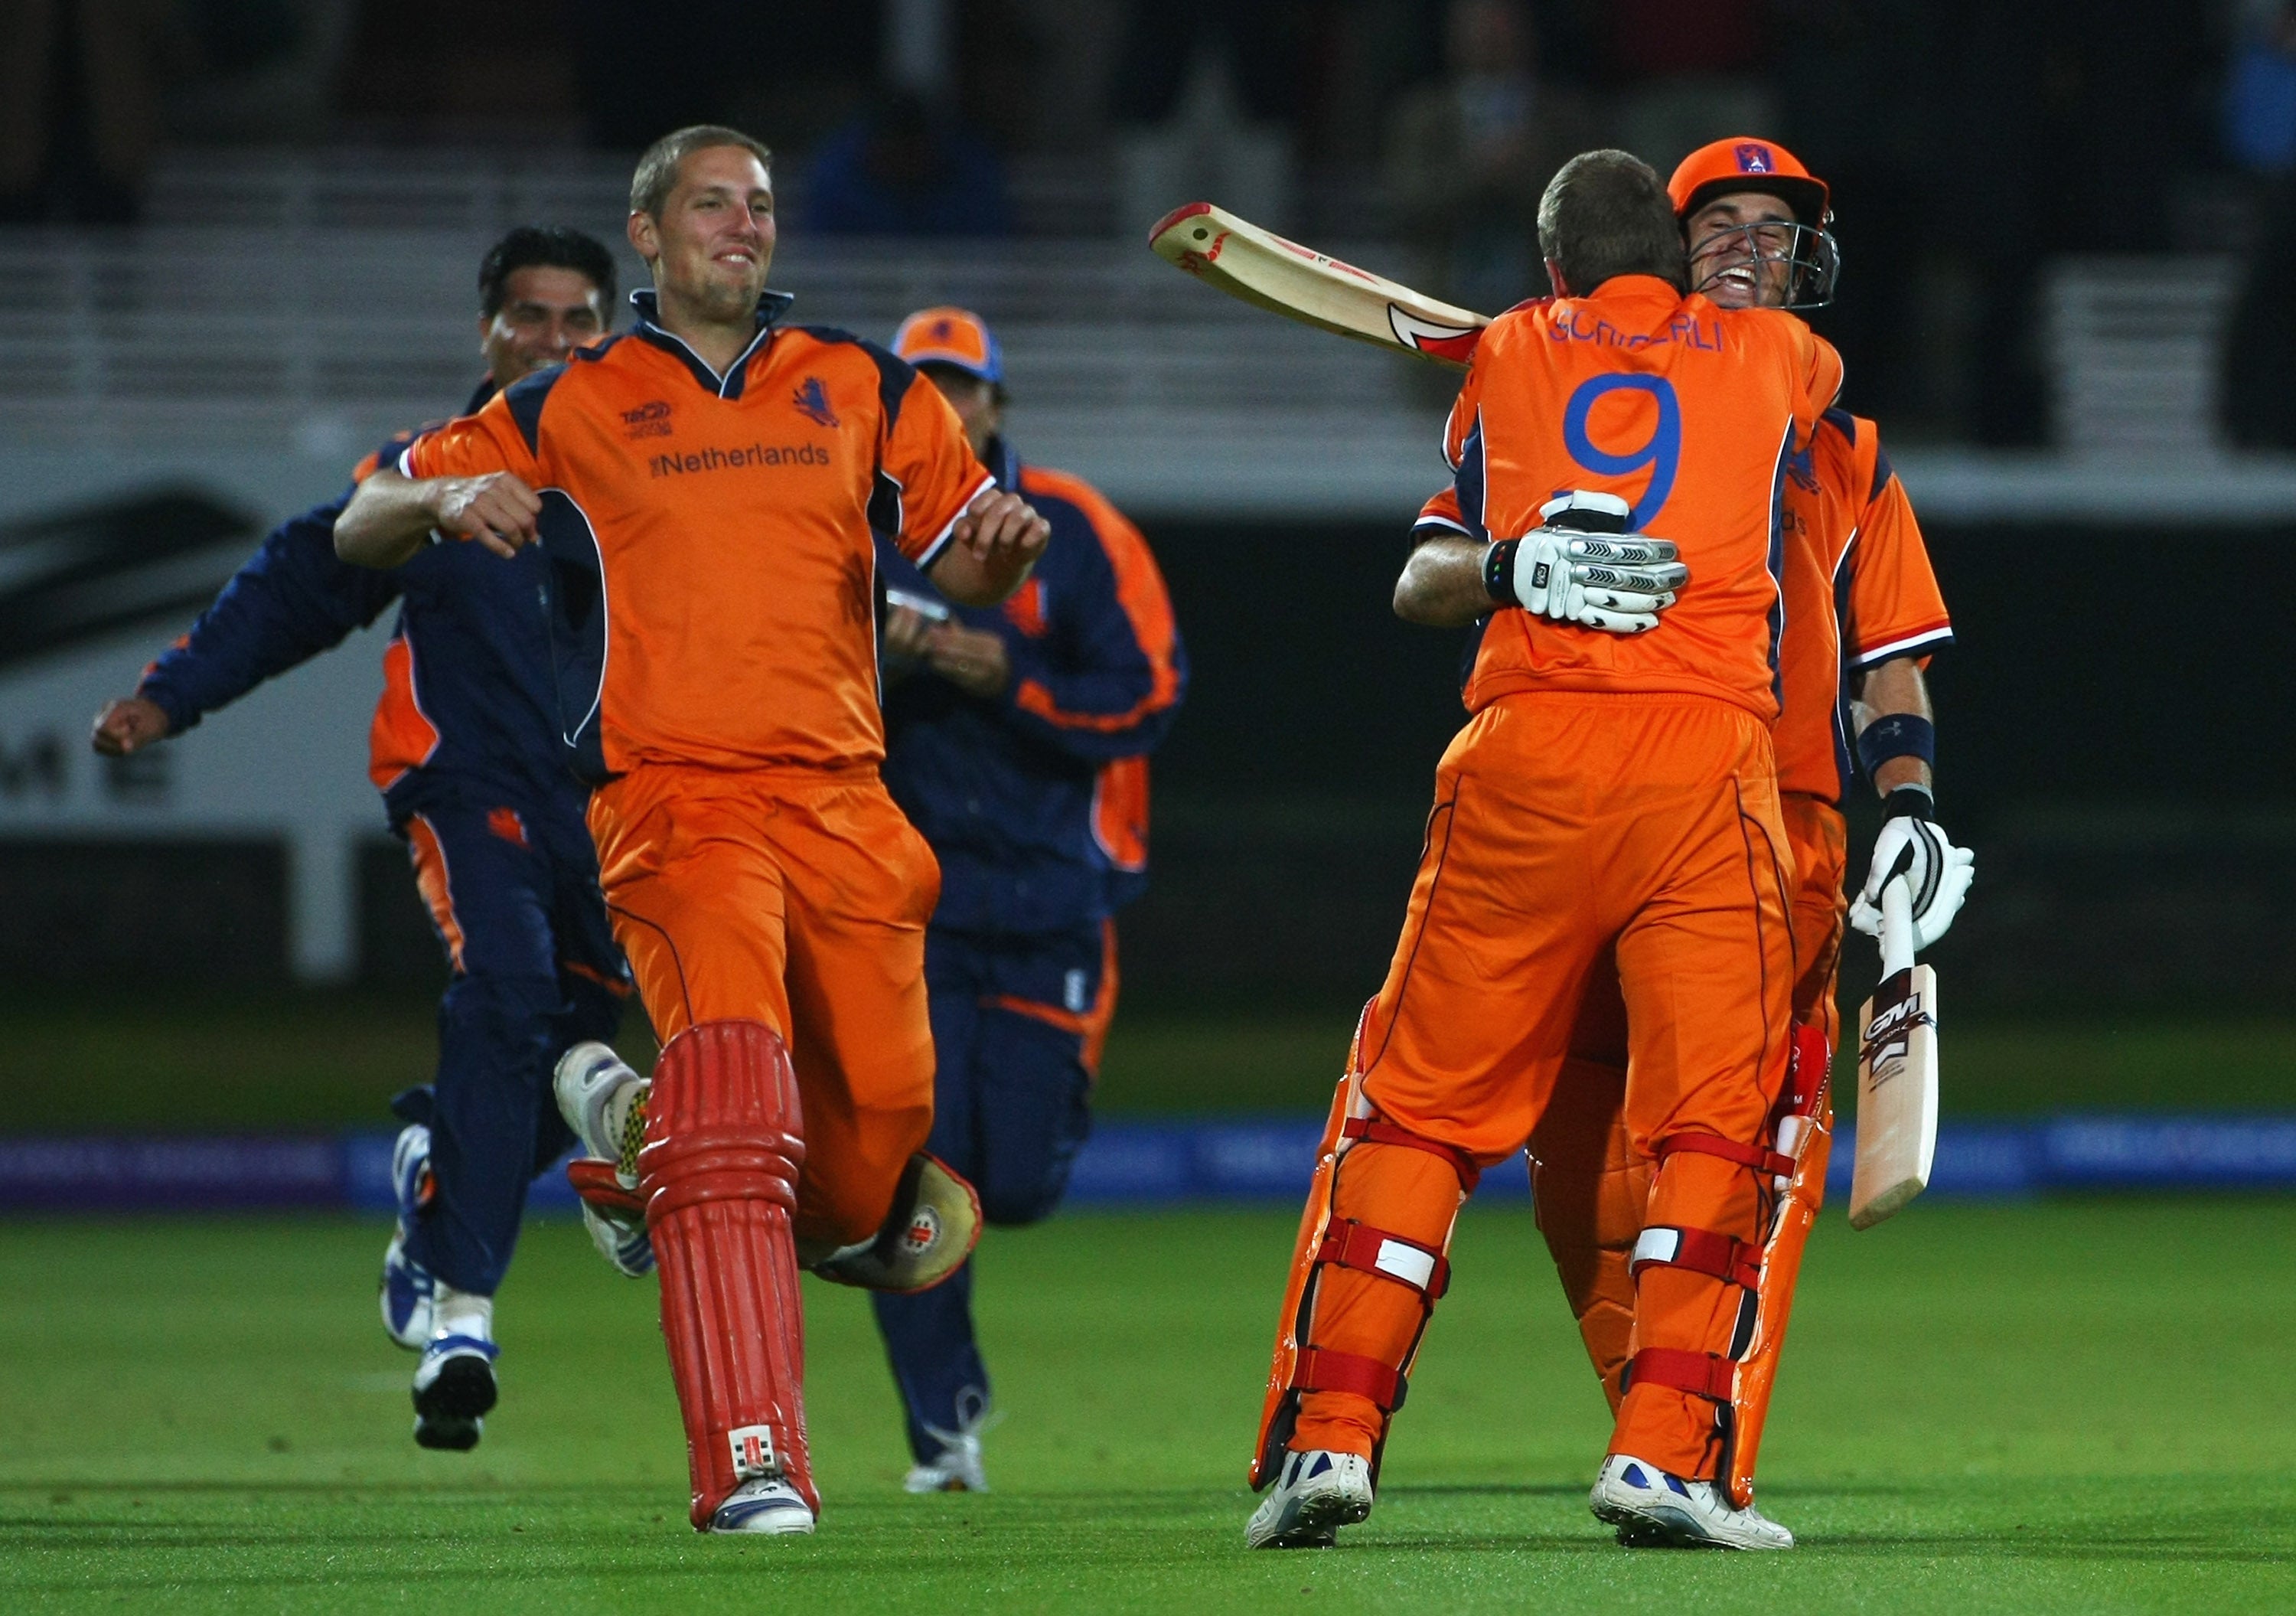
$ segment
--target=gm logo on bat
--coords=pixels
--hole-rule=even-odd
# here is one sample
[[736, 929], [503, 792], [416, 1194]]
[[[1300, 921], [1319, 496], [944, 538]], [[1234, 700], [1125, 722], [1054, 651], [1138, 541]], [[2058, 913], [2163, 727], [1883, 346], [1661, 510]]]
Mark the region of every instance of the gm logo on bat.
[[1923, 1011], [1919, 995], [1909, 993], [1877, 1014], [1866, 1029], [1863, 1039], [1865, 1058], [1873, 1070], [1872, 1082], [1876, 1087], [1896, 1074], [1896, 1063], [1906, 1054], [1906, 1040], [1914, 1027], [1934, 1024], [1934, 1020]]

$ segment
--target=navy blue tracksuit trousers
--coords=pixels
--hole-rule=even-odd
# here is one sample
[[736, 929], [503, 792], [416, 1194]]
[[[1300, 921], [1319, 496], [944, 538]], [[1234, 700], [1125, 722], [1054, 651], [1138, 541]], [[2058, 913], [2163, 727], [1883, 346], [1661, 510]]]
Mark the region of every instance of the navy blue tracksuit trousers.
[[[1090, 1130], [1089, 1096], [1099, 1037], [1113, 1007], [1114, 972], [1111, 928], [1098, 923], [1070, 931], [1023, 936], [969, 935], [936, 928], [928, 931], [926, 972], [937, 1058], [934, 1127], [928, 1148], [975, 1185], [988, 1224], [1012, 1227], [1037, 1222], [1054, 1210], [1066, 1187], [1074, 1156]], [[875, 1292], [872, 1298], [906, 1412], [908, 1440], [918, 1463], [932, 1462], [943, 1446], [934, 1431], [958, 1432], [977, 1420], [989, 1404], [988, 1378], [976, 1343], [971, 1308], [972, 1263], [939, 1286], [912, 1297]]]
[[393, 792], [393, 829], [408, 845], [418, 883], [453, 970], [439, 1011], [439, 1058], [433, 1083], [402, 1093], [392, 1103], [397, 1115], [430, 1127], [436, 1196], [415, 1223], [407, 1253], [449, 1286], [484, 1296], [496, 1291], [512, 1258], [529, 1183], [575, 1143], [551, 1094], [555, 1059], [575, 1042], [614, 1038], [630, 988], [597, 890], [595, 857], [581, 812], [584, 794], [571, 789], [515, 803], [476, 786], [425, 783], [422, 790]]

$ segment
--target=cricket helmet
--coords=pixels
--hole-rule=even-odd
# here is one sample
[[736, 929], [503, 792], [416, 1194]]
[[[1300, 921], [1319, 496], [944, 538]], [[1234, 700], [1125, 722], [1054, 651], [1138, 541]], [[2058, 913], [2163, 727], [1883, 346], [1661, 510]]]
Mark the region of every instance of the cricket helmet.
[[943, 306], [921, 309], [906, 318], [895, 334], [891, 347], [897, 356], [914, 365], [947, 365], [1001, 388], [1005, 379], [1000, 343], [980, 316], [959, 307]]
[[1840, 270], [1840, 250], [1830, 228], [1833, 218], [1828, 187], [1787, 149], [1775, 142], [1741, 135], [1717, 140], [1692, 152], [1678, 164], [1667, 185], [1677, 221], [1686, 226], [1693, 215], [1718, 197], [1749, 191], [1773, 195], [1784, 201], [1795, 217], [1791, 241], [1784, 253], [1765, 250], [1764, 258], [1784, 257], [1792, 267], [1785, 308], [1798, 309], [1817, 308], [1831, 301]]

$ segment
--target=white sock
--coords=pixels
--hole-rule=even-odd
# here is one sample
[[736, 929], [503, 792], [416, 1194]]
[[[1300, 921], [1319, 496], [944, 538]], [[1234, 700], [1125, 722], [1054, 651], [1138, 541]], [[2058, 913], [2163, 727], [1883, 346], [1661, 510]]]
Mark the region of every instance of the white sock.
[[440, 1283], [434, 1295], [434, 1337], [462, 1335], [492, 1342], [493, 1298], [461, 1292]]

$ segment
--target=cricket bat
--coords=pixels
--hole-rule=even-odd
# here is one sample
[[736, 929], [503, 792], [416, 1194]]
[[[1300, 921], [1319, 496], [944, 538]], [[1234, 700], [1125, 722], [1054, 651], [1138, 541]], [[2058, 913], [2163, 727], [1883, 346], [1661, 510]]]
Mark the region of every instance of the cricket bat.
[[1453, 366], [1464, 367], [1490, 318], [1440, 301], [1266, 231], [1210, 203], [1198, 202], [1181, 207], [1160, 221], [1150, 233], [1150, 245], [1160, 257], [1227, 294], [1299, 322], [1362, 341], [1395, 349]]
[[1904, 1208], [1927, 1186], [1933, 1161], [1938, 1108], [1937, 1001], [1934, 972], [1914, 962], [1910, 891], [1902, 875], [1887, 882], [1882, 892], [1883, 979], [1860, 1013], [1861, 1037], [1854, 1171], [1849, 1215], [1853, 1229], [1873, 1227]]

